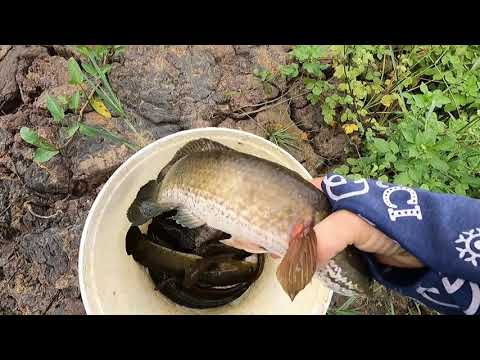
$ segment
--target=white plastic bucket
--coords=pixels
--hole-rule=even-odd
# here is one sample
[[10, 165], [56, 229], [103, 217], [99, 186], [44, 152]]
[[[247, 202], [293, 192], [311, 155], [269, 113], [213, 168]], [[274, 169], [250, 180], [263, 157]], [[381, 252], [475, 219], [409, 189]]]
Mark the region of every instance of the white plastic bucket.
[[213, 309], [199, 310], [182, 307], [172, 302], [154, 289], [154, 285], [146, 269], [136, 262], [125, 252], [125, 236], [130, 224], [126, 216], [127, 209], [135, 197], [140, 187], [150, 180], [156, 178], [159, 172], [181, 146], [194, 139], [207, 138], [217, 141], [237, 150], [277, 162], [297, 172], [307, 179], [311, 179], [310, 175], [291, 155], [272, 143], [260, 137], [238, 130], [218, 128], [204, 128], [179, 132], [163, 138], [147, 146], [128, 159], [109, 179], [97, 197], [89, 213], [83, 230], [79, 255], [79, 279], [82, 298], [87, 314], [227, 314], [253, 314], [257, 315], [278, 314], [326, 314], [333, 293], [315, 278], [292, 302], [279, 285], [275, 273], [279, 262], [267, 256], [263, 273], [260, 277], [239, 299], [225, 306]]

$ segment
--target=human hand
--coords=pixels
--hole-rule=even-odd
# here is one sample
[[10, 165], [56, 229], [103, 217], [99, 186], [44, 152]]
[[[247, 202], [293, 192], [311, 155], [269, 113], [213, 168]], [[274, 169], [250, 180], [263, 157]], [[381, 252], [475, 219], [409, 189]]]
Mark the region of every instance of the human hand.
[[[383, 264], [397, 267], [410, 268], [417, 268], [425, 266], [419, 260], [400, 247], [401, 246], [357, 215], [347, 210], [340, 210], [334, 212], [319, 223], [315, 225], [314, 229], [317, 239], [318, 267], [324, 267], [330, 259], [343, 250], [350, 244], [365, 252], [373, 253], [378, 261]], [[311, 181], [320, 191], [323, 178], [316, 178]]]

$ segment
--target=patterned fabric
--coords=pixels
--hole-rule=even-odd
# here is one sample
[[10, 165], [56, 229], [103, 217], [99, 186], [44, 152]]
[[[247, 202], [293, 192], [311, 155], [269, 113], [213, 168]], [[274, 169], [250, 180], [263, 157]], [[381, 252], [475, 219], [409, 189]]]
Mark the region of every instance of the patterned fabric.
[[329, 174], [323, 179], [322, 187], [334, 210], [345, 209], [357, 214], [394, 240], [426, 265], [424, 269], [401, 269], [383, 265], [377, 262], [371, 254], [364, 254], [374, 278], [379, 282], [401, 294], [417, 300], [441, 313], [448, 314], [465, 314], [469, 315], [480, 314], [480, 200], [459, 196], [435, 193], [422, 190], [388, 184], [373, 180], [349, 180], [337, 174]]

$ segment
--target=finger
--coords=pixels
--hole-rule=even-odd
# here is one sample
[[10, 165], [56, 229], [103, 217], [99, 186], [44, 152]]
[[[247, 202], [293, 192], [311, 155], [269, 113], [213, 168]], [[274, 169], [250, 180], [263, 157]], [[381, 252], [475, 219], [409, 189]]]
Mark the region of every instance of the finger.
[[421, 262], [410, 254], [400, 255], [387, 256], [378, 254], [375, 254], [375, 258], [382, 264], [396, 267], [409, 268], [420, 268], [425, 266]]
[[353, 244], [358, 225], [355, 215], [345, 210], [339, 210], [331, 214], [313, 227], [317, 238], [317, 257], [318, 265], [322, 267], [327, 264], [327, 262], [347, 246]]
[[311, 181], [311, 183], [315, 186], [320, 190], [323, 192], [323, 191], [321, 187], [323, 181], [323, 177], [319, 177], [317, 178], [313, 178]]
[[339, 210], [330, 215], [314, 227], [317, 238], [317, 243], [318, 265], [322, 266], [326, 265], [328, 261], [344, 249], [349, 245], [354, 245], [359, 249], [366, 252], [379, 254], [378, 260], [385, 264], [403, 267], [417, 267], [422, 266], [420, 262], [412, 256], [404, 251], [398, 244], [374, 227], [369, 224], [358, 216], [346, 210]]

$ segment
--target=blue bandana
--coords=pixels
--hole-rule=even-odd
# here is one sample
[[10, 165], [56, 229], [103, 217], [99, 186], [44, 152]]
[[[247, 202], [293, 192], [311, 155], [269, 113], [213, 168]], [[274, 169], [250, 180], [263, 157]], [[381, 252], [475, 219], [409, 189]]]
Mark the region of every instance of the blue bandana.
[[436, 193], [370, 180], [348, 180], [341, 175], [329, 174], [323, 178], [322, 188], [334, 210], [345, 209], [357, 214], [395, 241], [425, 264], [424, 269], [402, 269], [383, 265], [377, 262], [371, 254], [365, 254], [373, 277], [379, 282], [405, 296], [415, 299], [443, 314], [465, 314], [469, 315], [480, 314], [480, 200], [454, 195]]

